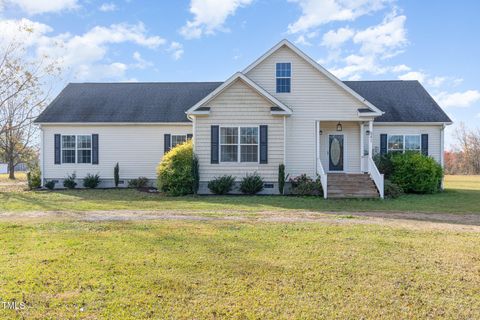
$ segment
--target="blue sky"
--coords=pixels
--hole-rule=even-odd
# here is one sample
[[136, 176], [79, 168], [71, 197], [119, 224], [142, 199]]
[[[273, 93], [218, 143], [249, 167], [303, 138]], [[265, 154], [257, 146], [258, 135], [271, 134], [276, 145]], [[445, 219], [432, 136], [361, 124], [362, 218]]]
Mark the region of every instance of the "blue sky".
[[[0, 25], [2, 38], [20, 37], [19, 25], [27, 26], [34, 31], [25, 36], [25, 41], [33, 54], [44, 54], [58, 61], [64, 69], [61, 80], [55, 86], [55, 95], [67, 82], [134, 81], [219, 81], [242, 69], [283, 38], [289, 39], [309, 55], [343, 80], [398, 79], [417, 79], [423, 84], [456, 123], [464, 122], [471, 128], [480, 126], [480, 44], [477, 39], [480, 28], [480, 1], [454, 1], [335, 0], [201, 0], [149, 1], [131, 0], [109, 1], [75, 0], [0, 0]], [[447, 130], [447, 144], [452, 143], [453, 126]]]

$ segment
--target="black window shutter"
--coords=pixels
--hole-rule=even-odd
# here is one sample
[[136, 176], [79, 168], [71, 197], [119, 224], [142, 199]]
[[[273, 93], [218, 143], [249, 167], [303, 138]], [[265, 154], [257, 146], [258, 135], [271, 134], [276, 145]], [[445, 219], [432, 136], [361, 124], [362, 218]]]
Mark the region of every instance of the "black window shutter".
[[219, 126], [217, 125], [213, 125], [215, 126], [211, 126], [211, 163], [214, 164], [218, 164], [219, 162]]
[[266, 125], [260, 125], [260, 164], [267, 164], [268, 162], [268, 126]]
[[54, 134], [54, 163], [57, 164], [61, 164], [61, 135], [59, 134]]
[[387, 153], [387, 134], [380, 134], [380, 154], [383, 155]]
[[193, 138], [193, 134], [187, 134], [187, 140], [191, 140]]
[[167, 153], [171, 148], [171, 135], [169, 134], [164, 134], [164, 153]]
[[92, 134], [92, 164], [99, 164], [99, 135], [97, 134]]
[[422, 154], [428, 156], [428, 134], [422, 134], [421, 137], [421, 150]]

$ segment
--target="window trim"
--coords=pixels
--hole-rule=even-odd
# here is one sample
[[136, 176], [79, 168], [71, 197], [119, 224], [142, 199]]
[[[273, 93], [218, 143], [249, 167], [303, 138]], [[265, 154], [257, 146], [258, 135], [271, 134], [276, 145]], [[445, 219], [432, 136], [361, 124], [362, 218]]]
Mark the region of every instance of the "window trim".
[[[290, 62], [275, 62], [275, 92], [278, 94], [287, 94], [292, 93], [292, 76], [293, 72], [292, 63]], [[282, 63], [286, 63], [290, 64], [290, 77], [277, 77], [277, 64], [281, 64]], [[277, 87], [277, 79], [290, 79], [290, 90], [287, 92], [278, 92]]]
[[[219, 134], [218, 141], [219, 139], [218, 150], [218, 158], [220, 164], [231, 164], [235, 163], [250, 164], [259, 164], [260, 158], [260, 125], [243, 125], [239, 126], [229, 125], [219, 125]], [[236, 145], [237, 146], [237, 161], [221, 161], [221, 155], [222, 145], [234, 145], [236, 144], [221, 144], [221, 128], [237, 128], [238, 142]], [[241, 145], [256, 145], [254, 144], [241, 144], [241, 128], [257, 128], [257, 161], [241, 161]]]
[[[73, 134], [60, 134], [60, 164], [71, 165], [73, 164], [78, 165], [92, 165], [93, 155], [93, 134], [75, 134], [71, 133]], [[63, 160], [63, 136], [74, 136], [75, 138], [75, 155], [74, 159], [75, 161], [71, 163], [64, 163]], [[78, 153], [79, 149], [82, 150], [89, 150], [91, 151], [90, 158], [90, 162], [83, 163], [79, 163], [78, 160]], [[91, 146], [90, 148], [78, 148], [78, 136], [90, 136]], [[65, 149], [68, 150], [73, 150], [73, 148], [68, 148], [70, 149]]]
[[173, 138], [174, 136], [176, 137], [180, 136], [185, 137], [185, 141], [183, 143], [187, 141], [188, 139], [188, 138], [187, 134], [170, 134], [170, 149], [174, 148], [173, 142]]
[[[422, 145], [421, 134], [387, 134], [387, 153], [393, 152], [397, 152], [406, 153], [404, 152], [409, 151], [420, 152], [421, 154], [422, 149]], [[390, 149], [389, 144], [389, 140], [391, 136], [402, 136], [403, 140], [403, 148], [401, 149]], [[415, 136], [419, 137], [420, 141], [419, 149], [406, 149], [406, 137], [409, 136]]]

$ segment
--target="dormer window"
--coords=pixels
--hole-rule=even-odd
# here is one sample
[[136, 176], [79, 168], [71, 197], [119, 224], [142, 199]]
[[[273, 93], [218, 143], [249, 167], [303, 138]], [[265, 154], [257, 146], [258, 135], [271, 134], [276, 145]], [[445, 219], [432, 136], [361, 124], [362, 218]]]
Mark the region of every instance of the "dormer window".
[[279, 93], [289, 93], [291, 90], [291, 63], [276, 63], [276, 92]]

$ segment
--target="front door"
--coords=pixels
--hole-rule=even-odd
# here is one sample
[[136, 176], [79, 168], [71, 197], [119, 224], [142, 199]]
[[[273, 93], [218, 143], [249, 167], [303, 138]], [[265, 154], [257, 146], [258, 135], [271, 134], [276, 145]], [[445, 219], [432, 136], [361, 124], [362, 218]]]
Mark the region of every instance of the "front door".
[[344, 171], [344, 134], [333, 134], [329, 136], [329, 171]]

